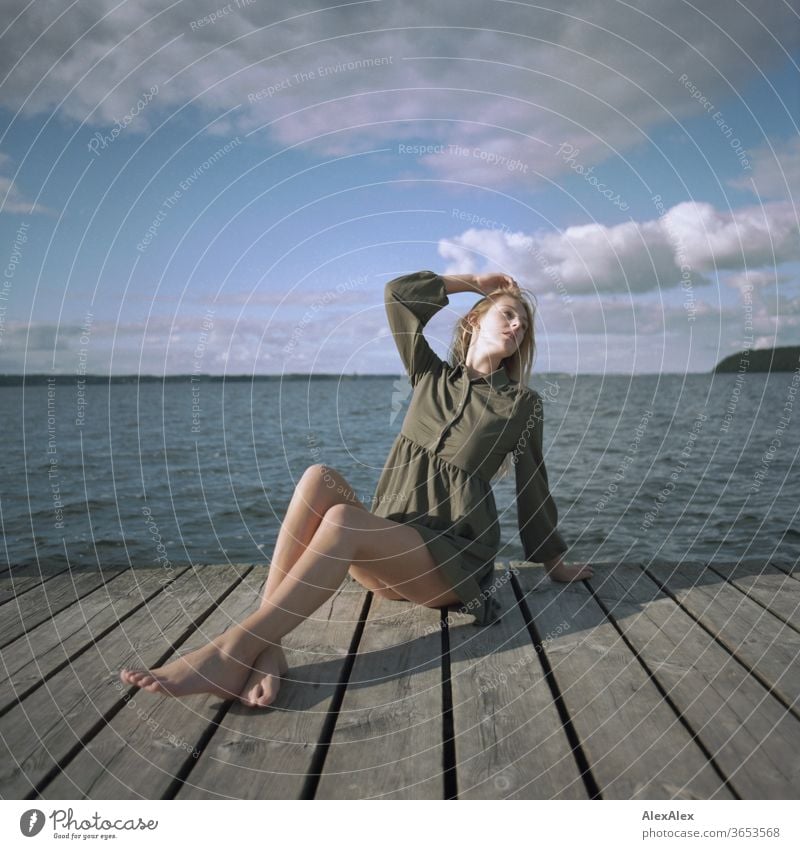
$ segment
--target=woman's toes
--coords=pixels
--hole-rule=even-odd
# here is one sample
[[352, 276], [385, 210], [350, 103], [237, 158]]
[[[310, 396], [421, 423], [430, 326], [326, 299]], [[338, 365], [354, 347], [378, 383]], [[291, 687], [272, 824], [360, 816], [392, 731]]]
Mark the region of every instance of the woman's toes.
[[281, 686], [281, 677], [288, 669], [283, 652], [278, 645], [277, 650], [272, 647], [265, 650], [258, 656], [252, 667], [250, 676], [242, 690], [240, 700], [246, 707], [266, 707], [272, 704], [276, 699]]
[[125, 683], [139, 688], [148, 692], [155, 693], [164, 692], [162, 684], [155, 673], [148, 670], [122, 670], [120, 673], [120, 679]]
[[263, 691], [262, 689], [259, 696], [255, 701], [257, 707], [269, 707], [274, 700], [274, 696]]
[[241, 703], [247, 707], [256, 707], [256, 701], [259, 695], [259, 688], [256, 686], [245, 690], [240, 697]]
[[247, 707], [254, 708], [261, 708], [270, 706], [274, 701], [277, 693], [273, 688], [265, 687], [260, 682], [247, 691], [241, 698], [241, 702]]
[[156, 680], [151, 675], [144, 673], [140, 673], [132, 678], [131, 683], [141, 689], [146, 689], [152, 685]]

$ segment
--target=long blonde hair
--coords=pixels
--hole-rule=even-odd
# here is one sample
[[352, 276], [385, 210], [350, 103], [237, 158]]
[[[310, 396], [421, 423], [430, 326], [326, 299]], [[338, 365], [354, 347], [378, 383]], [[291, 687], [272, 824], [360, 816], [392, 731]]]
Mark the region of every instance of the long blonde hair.
[[[474, 336], [474, 329], [468, 318], [473, 317], [480, 321], [500, 296], [508, 295], [514, 298], [523, 308], [527, 321], [527, 328], [522, 341], [515, 352], [501, 361], [510, 380], [517, 381], [516, 398], [517, 402], [528, 386], [535, 357], [535, 340], [534, 323], [536, 312], [536, 303], [534, 295], [527, 290], [517, 286], [512, 285], [498, 289], [481, 299], [455, 323], [448, 359], [452, 367], [462, 364], [466, 368], [466, 357]], [[492, 480], [500, 480], [508, 475], [512, 467], [510, 454], [507, 454]]]

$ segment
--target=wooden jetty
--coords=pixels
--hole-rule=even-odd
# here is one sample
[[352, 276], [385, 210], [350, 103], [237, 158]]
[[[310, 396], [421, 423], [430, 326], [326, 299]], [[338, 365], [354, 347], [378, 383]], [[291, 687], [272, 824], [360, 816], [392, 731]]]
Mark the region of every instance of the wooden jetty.
[[357, 798], [470, 799], [795, 799], [800, 793], [800, 571], [790, 562], [596, 564], [593, 579], [570, 585], [550, 583], [541, 566], [513, 561], [497, 564], [497, 592], [505, 615], [491, 628], [475, 628], [468, 614], [376, 598], [349, 579], [317, 613], [283, 640], [291, 668], [275, 705], [258, 711], [210, 695], [172, 700], [121, 686], [116, 670], [127, 663], [154, 667], [205, 642], [255, 608], [267, 567], [243, 564], [144, 569], [67, 570], [44, 576], [37, 570], [6, 572], [0, 579], [0, 743], [0, 796], [7, 799], [245, 798], [250, 799]]

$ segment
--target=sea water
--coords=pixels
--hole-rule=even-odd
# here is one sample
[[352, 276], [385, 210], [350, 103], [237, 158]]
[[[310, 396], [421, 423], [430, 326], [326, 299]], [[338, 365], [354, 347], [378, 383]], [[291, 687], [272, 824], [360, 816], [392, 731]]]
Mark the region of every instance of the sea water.
[[[74, 377], [55, 377], [50, 385], [0, 388], [6, 426], [0, 461], [0, 499], [5, 565], [133, 565], [139, 567], [189, 563], [267, 563], [295, 486], [307, 466], [322, 462], [339, 470], [367, 506], [393, 440], [400, 428], [409, 399], [408, 383], [391, 377], [215, 382], [88, 384], [78, 389]], [[773, 374], [602, 376], [535, 375], [531, 383], [545, 398], [545, 458], [552, 492], [559, 510], [561, 532], [571, 547], [568, 558], [576, 561], [719, 560], [797, 558], [800, 553], [800, 462], [800, 372]], [[512, 474], [493, 483], [503, 534], [502, 559], [521, 559]]]

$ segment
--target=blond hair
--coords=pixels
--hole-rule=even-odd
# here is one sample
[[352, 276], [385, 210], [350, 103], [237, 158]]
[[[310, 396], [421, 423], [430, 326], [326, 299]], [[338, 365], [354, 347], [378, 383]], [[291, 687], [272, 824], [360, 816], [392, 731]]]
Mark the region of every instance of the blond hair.
[[[504, 367], [509, 379], [516, 382], [516, 401], [520, 400], [522, 395], [527, 389], [535, 357], [535, 343], [534, 322], [536, 311], [535, 297], [527, 290], [515, 285], [511, 285], [498, 289], [482, 298], [465, 314], [455, 324], [449, 354], [450, 365], [454, 367], [461, 363], [465, 368], [467, 353], [472, 342], [475, 329], [469, 321], [471, 316], [479, 322], [501, 295], [512, 296], [523, 308], [527, 321], [526, 331], [522, 341], [515, 352], [502, 360], [500, 365]], [[492, 480], [500, 480], [510, 473], [512, 465], [509, 453], [505, 458]]]

